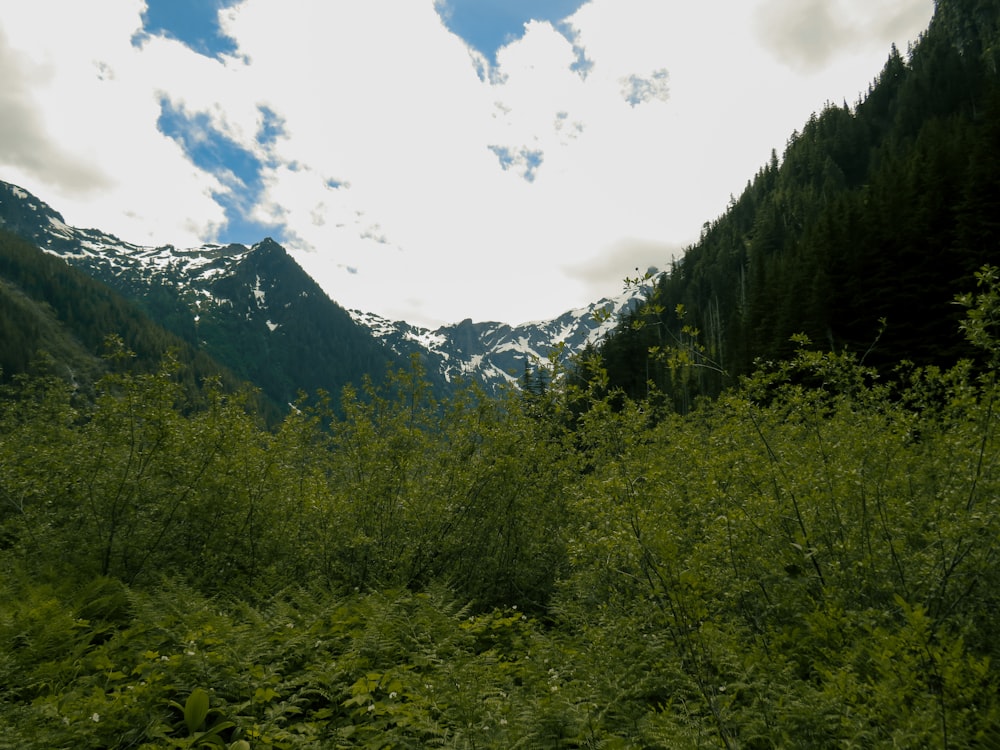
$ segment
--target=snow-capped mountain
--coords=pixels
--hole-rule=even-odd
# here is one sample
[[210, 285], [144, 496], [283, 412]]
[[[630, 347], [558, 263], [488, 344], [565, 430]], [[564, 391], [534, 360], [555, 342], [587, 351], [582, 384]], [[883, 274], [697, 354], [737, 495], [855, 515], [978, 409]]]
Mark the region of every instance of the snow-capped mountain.
[[281, 410], [297, 399], [300, 392], [311, 395], [320, 390], [336, 395], [348, 383], [358, 383], [365, 374], [378, 381], [389, 366], [401, 366], [403, 362], [333, 302], [279, 245], [268, 238], [250, 248], [240, 245], [207, 245], [189, 249], [137, 246], [101, 231], [68, 226], [59, 213], [21, 188], [0, 182], [0, 225], [102, 282], [138, 304], [153, 320], [257, 387]]
[[604, 298], [585, 307], [568, 311], [556, 319], [513, 325], [495, 322], [476, 323], [469, 319], [432, 330], [412, 325], [402, 321], [390, 321], [377, 315], [356, 310], [349, 311], [356, 321], [368, 327], [376, 337], [399, 355], [419, 353], [428, 368], [440, 374], [447, 383], [461, 379], [478, 381], [489, 390], [519, 382], [528, 366], [534, 371], [539, 364], [546, 366], [553, 351], [560, 357], [569, 357], [582, 351], [587, 344], [594, 344], [613, 329], [621, 314], [632, 308], [642, 296], [643, 289], [633, 289], [613, 298]]
[[432, 380], [445, 389], [460, 379], [477, 381], [489, 392], [519, 381], [527, 367], [534, 369], [558, 347], [560, 357], [570, 357], [611, 330], [621, 314], [643, 296], [640, 288], [566, 313], [553, 320], [514, 325], [466, 321], [431, 330], [360, 311], [346, 311], [329, 298], [279, 244], [268, 238], [253, 246], [210, 244], [188, 250], [172, 246], [150, 247], [132, 244], [96, 229], [69, 227], [58, 212], [22, 188], [0, 182], [0, 225], [139, 302], [161, 324], [260, 387], [277, 404], [292, 402], [298, 392], [312, 393], [320, 389], [336, 394], [346, 382], [357, 382], [364, 373], [378, 379], [387, 366], [399, 366], [417, 353]]
[[[72, 264], [115, 286], [125, 283], [137, 287], [151, 287], [165, 284], [174, 287], [181, 295], [189, 291], [208, 300], [212, 298], [208, 290], [211, 281], [242, 261], [251, 250], [241, 245], [205, 245], [195, 249], [181, 250], [169, 245], [158, 247], [146, 247], [132, 244], [96, 229], [81, 229], [67, 225], [59, 213], [28, 192], [16, 186], [0, 182], [0, 226], [38, 245], [41, 249], [63, 258]], [[197, 309], [198, 299], [192, 301]]]

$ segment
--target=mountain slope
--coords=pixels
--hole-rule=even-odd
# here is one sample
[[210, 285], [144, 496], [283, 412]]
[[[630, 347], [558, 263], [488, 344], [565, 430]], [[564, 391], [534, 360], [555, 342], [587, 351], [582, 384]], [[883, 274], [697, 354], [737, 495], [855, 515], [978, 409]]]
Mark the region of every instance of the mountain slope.
[[86, 391], [94, 381], [108, 370], [107, 363], [102, 357], [106, 352], [106, 337], [112, 334], [120, 338], [122, 345], [133, 354], [128, 367], [145, 373], [156, 370], [168, 352], [186, 367], [180, 375], [190, 393], [196, 392], [205, 378], [218, 378], [227, 389], [237, 389], [239, 380], [213, 360], [152, 321], [140, 308], [105, 285], [11, 232], [0, 228], [0, 378], [7, 380], [21, 373], [42, 372], [60, 377]]
[[428, 371], [438, 374], [448, 384], [460, 379], [477, 381], [489, 392], [520, 383], [527, 369], [534, 370], [540, 365], [546, 365], [551, 354], [567, 358], [598, 342], [614, 327], [620, 316], [631, 310], [651, 288], [650, 284], [633, 288], [613, 298], [604, 298], [585, 307], [568, 311], [555, 319], [514, 325], [495, 322], [474, 322], [470, 319], [432, 330], [397, 321], [392, 322], [373, 314], [352, 310], [355, 320], [369, 327], [375, 336], [400, 356], [418, 355]]
[[346, 383], [358, 383], [366, 374], [379, 381], [388, 366], [401, 364], [401, 360], [383, 346], [328, 297], [279, 244], [267, 239], [250, 248], [240, 245], [208, 245], [191, 249], [137, 246], [97, 230], [83, 230], [68, 226], [59, 213], [17, 186], [0, 183], [0, 219], [4, 226], [122, 293], [170, 331], [230, 368], [236, 375], [257, 385], [271, 402], [284, 408], [302, 393], [312, 394], [321, 389], [336, 395]]
[[301, 391], [311, 394], [320, 389], [336, 394], [345, 383], [358, 383], [366, 374], [379, 381], [388, 366], [405, 366], [413, 355], [419, 358], [436, 390], [445, 392], [460, 379], [479, 383], [489, 392], [514, 383], [556, 351], [566, 358], [601, 340], [621, 314], [631, 310], [652, 286], [634, 287], [616, 297], [603, 299], [550, 320], [515, 325], [466, 321], [431, 330], [356, 310], [349, 313], [332, 301], [277, 243], [267, 239], [250, 248], [240, 245], [210, 245], [189, 249], [137, 246], [100, 231], [69, 227], [60, 214], [22, 188], [0, 182], [0, 224], [105, 283], [136, 302], [156, 321], [258, 386], [273, 403], [285, 406]]
[[[802, 331], [820, 346], [854, 351], [869, 364], [887, 368], [904, 359], [920, 365], [946, 365], [972, 353], [958, 333], [959, 308], [952, 303], [956, 294], [974, 289], [973, 273], [983, 264], [1000, 262], [1000, 86], [996, 56], [1000, 11], [995, 4], [957, 0], [941, 2], [927, 32], [905, 60], [894, 47], [868, 94], [854, 107], [830, 105], [791, 137], [780, 162], [776, 152], [740, 195], [658, 283], [652, 302], [625, 319], [601, 351], [613, 383], [635, 396], [645, 392], [645, 371], [684, 408], [698, 394], [713, 394], [753, 368], [755, 360], [788, 357], [794, 346], [789, 337]], [[698, 330], [700, 366], [678, 373], [649, 350], [689, 340], [684, 328]], [[686, 312], [682, 320], [674, 312], [679, 306]]]
[[[26, 251], [33, 249], [29, 242], [0, 229], [0, 343], [0, 379], [6, 380], [39, 367], [41, 358], [51, 357], [56, 374], [71, 382], [81, 379], [93, 381], [102, 370], [100, 360], [95, 351], [83, 343], [75, 332], [69, 329], [53, 308], [51, 301], [35, 290], [26, 291], [21, 284], [24, 266], [17, 254], [18, 249]], [[47, 258], [51, 263], [58, 263], [55, 259]], [[38, 276], [49, 276], [44, 271]], [[42, 256], [39, 250], [34, 249], [35, 253]]]

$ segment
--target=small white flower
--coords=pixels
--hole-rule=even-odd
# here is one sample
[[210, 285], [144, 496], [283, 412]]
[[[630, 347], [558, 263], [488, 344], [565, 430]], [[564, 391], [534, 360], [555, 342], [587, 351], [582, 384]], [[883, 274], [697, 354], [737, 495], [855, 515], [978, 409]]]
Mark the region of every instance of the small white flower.
[[368, 712], [372, 712], [375, 710], [375, 706], [374, 704], [370, 704], [367, 709]]
[[396, 691], [392, 691], [391, 693], [390, 691], [389, 697], [390, 699], [394, 699], [397, 697], [397, 693]]
[[509, 723], [508, 722], [506, 718], [502, 718], [498, 721], [501, 726], [505, 726]]
[[100, 717], [99, 713], [96, 712], [92, 714], [91, 719], [95, 723], [100, 721]]

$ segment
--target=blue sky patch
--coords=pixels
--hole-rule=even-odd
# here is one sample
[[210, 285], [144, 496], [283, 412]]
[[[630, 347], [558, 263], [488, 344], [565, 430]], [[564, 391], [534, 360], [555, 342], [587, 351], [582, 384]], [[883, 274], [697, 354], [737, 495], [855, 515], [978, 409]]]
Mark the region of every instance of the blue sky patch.
[[493, 145], [489, 146], [489, 148], [498, 158], [502, 169], [506, 171], [515, 163], [515, 157], [509, 148]]
[[[249, 218], [264, 189], [262, 171], [265, 165], [255, 154], [233, 141], [214, 127], [207, 113], [191, 113], [163, 97], [160, 102], [161, 111], [157, 124], [160, 131], [178, 143], [192, 162], [199, 168], [215, 176], [227, 188], [213, 193], [213, 197], [224, 209], [227, 224], [220, 230], [217, 241], [224, 243], [232, 242], [250, 245], [269, 235], [281, 243], [284, 232], [282, 226], [262, 223]], [[279, 132], [268, 126], [267, 110], [261, 108], [265, 123], [258, 135], [260, 142], [276, 138]]]
[[505, 171], [516, 170], [527, 182], [534, 182], [538, 169], [544, 160], [544, 152], [540, 150], [531, 150], [527, 148], [522, 148], [518, 150], [513, 150], [507, 147], [495, 145], [487, 146], [498, 158], [501, 168]]
[[544, 155], [541, 150], [531, 150], [523, 149], [520, 153], [524, 166], [524, 171], [523, 176], [528, 182], [533, 182], [537, 173], [538, 168], [542, 163]]
[[142, 13], [143, 31], [133, 39], [133, 44], [139, 43], [145, 35], [159, 35], [178, 40], [196, 52], [207, 57], [219, 59], [224, 55], [234, 55], [237, 50], [236, 41], [224, 35], [219, 22], [219, 11], [236, 4], [239, 0], [146, 0], [146, 10]]
[[492, 66], [496, 66], [497, 51], [505, 45], [523, 36], [525, 24], [532, 20], [549, 22], [573, 44], [578, 57], [573, 70], [586, 66], [586, 60], [581, 49], [576, 46], [575, 33], [567, 24], [562, 22], [590, 0], [437, 0], [436, 8], [447, 28], [485, 56]]
[[258, 131], [257, 140], [261, 145], [266, 146], [274, 144], [280, 136], [286, 136], [285, 121], [282, 117], [266, 106], [258, 106], [261, 117], [261, 123]]
[[587, 57], [585, 48], [578, 43], [579, 34], [570, 24], [565, 21], [561, 21], [554, 26], [571, 44], [573, 51], [576, 57], [575, 61], [570, 65], [570, 69], [579, 74], [584, 80], [593, 67], [594, 62]]

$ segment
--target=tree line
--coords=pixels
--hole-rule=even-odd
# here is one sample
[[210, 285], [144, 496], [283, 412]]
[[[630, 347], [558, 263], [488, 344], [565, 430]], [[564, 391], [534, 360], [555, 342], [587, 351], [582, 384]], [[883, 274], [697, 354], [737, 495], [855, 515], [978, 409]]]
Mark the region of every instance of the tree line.
[[[1000, 244], [996, 217], [1000, 215], [1000, 83], [996, 74], [997, 10], [993, 3], [940, 2], [930, 27], [905, 56], [893, 48], [880, 75], [855, 106], [830, 104], [791, 136], [780, 160], [776, 151], [719, 219], [706, 224], [701, 237], [666, 273], [645, 305], [634, 311], [599, 349], [612, 383], [634, 396], [645, 391], [647, 379], [673, 395], [676, 406], [686, 409], [697, 395], [714, 395], [753, 369], [755, 360], [788, 358], [794, 348], [790, 336], [801, 332], [830, 348], [850, 350], [881, 369], [905, 359], [921, 365], [947, 365], [975, 353], [951, 335], [960, 316], [951, 299], [971, 285], [979, 266], [996, 260]], [[660, 346], [680, 343], [692, 332], [698, 332], [699, 356], [715, 365], [682, 375], [654, 351]]]

